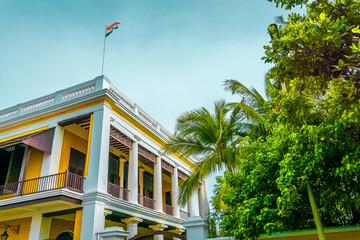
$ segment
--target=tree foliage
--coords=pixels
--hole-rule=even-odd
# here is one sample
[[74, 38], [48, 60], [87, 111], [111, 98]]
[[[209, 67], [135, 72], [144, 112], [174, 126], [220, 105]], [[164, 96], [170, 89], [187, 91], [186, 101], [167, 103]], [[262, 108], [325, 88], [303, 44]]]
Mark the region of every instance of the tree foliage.
[[[269, 27], [271, 38], [270, 44], [265, 47], [265, 61], [274, 65], [266, 75], [273, 85], [269, 90], [270, 100], [265, 102], [263, 116], [270, 121], [273, 130], [265, 137], [260, 137], [255, 141], [245, 138], [240, 145], [240, 168], [238, 173], [226, 173], [224, 178], [219, 179], [219, 186], [224, 184], [228, 185], [227, 194], [223, 194], [222, 201], [226, 206], [225, 210], [217, 208], [222, 217], [222, 227], [231, 235], [239, 239], [254, 239], [262, 233], [271, 233], [288, 230], [314, 228], [314, 222], [307, 194], [306, 185], [310, 184], [315, 195], [324, 227], [351, 225], [360, 223], [360, 100], [359, 44], [360, 0], [339, 0], [333, 1], [325, 0], [309, 1], [273, 0], [277, 4], [289, 9], [302, 3], [307, 9], [306, 15], [291, 13], [283, 23], [273, 25]], [[218, 187], [216, 191], [220, 191], [222, 187]]]

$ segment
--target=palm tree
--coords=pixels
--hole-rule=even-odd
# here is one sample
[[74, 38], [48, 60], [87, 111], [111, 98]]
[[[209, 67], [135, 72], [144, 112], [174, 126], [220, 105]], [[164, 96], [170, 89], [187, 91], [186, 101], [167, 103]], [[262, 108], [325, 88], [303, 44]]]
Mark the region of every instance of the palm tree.
[[265, 136], [271, 132], [271, 125], [267, 118], [268, 110], [266, 107], [266, 103], [270, 97], [270, 91], [271, 83], [269, 79], [265, 77], [265, 87], [266, 99], [254, 88], [248, 88], [237, 80], [232, 80], [232, 79], [224, 81], [225, 90], [230, 91], [233, 95], [236, 94], [240, 95], [242, 101], [227, 104], [232, 108], [237, 109], [245, 115], [246, 121], [241, 124], [245, 127], [241, 134], [244, 135], [248, 135], [252, 136], [256, 138], [260, 136]]
[[237, 108], [230, 108], [223, 99], [214, 103], [214, 114], [210, 113], [206, 108], [202, 108], [187, 112], [179, 116], [177, 120], [175, 135], [169, 139], [165, 147], [166, 151], [179, 154], [184, 157], [188, 157], [191, 155], [197, 155], [202, 159], [196, 164], [193, 172], [185, 182], [179, 187], [178, 196], [178, 204], [184, 206], [191, 195], [206, 176], [224, 167], [230, 172], [235, 172], [239, 162], [239, 156], [238, 145], [242, 138], [239, 134], [239, 124], [245, 120], [245, 115]]

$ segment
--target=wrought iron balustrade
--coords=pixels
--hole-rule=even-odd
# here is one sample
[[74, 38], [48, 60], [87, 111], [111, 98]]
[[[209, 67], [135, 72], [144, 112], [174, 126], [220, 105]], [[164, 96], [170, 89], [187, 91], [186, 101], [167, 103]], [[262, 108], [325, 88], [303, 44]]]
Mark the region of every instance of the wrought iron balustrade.
[[180, 218], [186, 220], [190, 215], [191, 214], [185, 211], [181, 210], [180, 211]]
[[111, 183], [108, 182], [107, 188], [107, 192], [113, 196], [124, 200], [128, 201], [129, 192], [131, 192], [128, 189], [121, 187], [115, 184]]
[[143, 206], [148, 208], [155, 209], [155, 200], [145, 196], [138, 194], [138, 203]]
[[174, 211], [174, 207], [171, 206], [166, 204], [163, 204], [164, 209], [163, 207], [165, 213], [171, 215], [173, 215]]
[[25, 195], [42, 192], [63, 188], [67, 188], [70, 190], [77, 192], [83, 192], [84, 177], [68, 172], [70, 171], [65, 171], [65, 172], [27, 180], [11, 183], [4, 185], [0, 185], [0, 199], [4, 199], [17, 196]]

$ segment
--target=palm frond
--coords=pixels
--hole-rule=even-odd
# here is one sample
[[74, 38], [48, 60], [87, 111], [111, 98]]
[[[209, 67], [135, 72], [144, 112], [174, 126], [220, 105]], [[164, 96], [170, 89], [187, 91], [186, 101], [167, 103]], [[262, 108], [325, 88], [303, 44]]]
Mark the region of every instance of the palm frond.
[[269, 99], [271, 98], [270, 94], [270, 90], [272, 86], [272, 84], [270, 78], [265, 75], [264, 80], [265, 93], [267, 98]]
[[179, 187], [177, 195], [177, 200], [179, 205], [184, 206], [190, 198], [194, 191], [196, 191], [198, 187], [202, 182], [204, 178], [208, 176], [211, 172], [214, 172], [220, 169], [223, 165], [218, 154], [214, 154], [196, 164], [194, 171]]
[[265, 102], [264, 98], [253, 88], [251, 90], [241, 83], [239, 81], [230, 79], [231, 80], [226, 80], [224, 81], [225, 91], [229, 91], [233, 94], [238, 94], [242, 98], [241, 102], [243, 102], [248, 105], [254, 108], [257, 108]]
[[271, 131], [271, 127], [270, 123], [266, 120], [264, 116], [263, 116], [258, 112], [254, 109], [246, 104], [242, 102], [237, 102], [233, 103], [229, 103], [229, 106], [233, 106], [232, 107], [241, 109], [245, 114], [250, 123], [258, 126], [264, 131], [267, 133], [268, 133]]

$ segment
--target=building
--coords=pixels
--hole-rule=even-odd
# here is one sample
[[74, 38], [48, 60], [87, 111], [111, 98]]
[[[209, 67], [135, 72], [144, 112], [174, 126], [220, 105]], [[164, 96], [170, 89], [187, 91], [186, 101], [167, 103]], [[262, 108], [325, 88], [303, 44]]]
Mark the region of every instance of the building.
[[[138, 234], [148, 234], [156, 230], [163, 230], [180, 234], [186, 234], [182, 222], [197, 211], [204, 219], [208, 210], [208, 202], [205, 184], [201, 186], [185, 208], [180, 208], [176, 203], [175, 193], [179, 184], [185, 180], [196, 162], [195, 158], [184, 159], [177, 156], [163, 153], [163, 145], [170, 134], [157, 122], [113, 86], [105, 76], [99, 76], [92, 80], [16, 106], [0, 111], [0, 235], [4, 236], [9, 235], [9, 240], [22, 239], [38, 240], [67, 238], [84, 240], [97, 239], [98, 234], [108, 227], [119, 226], [129, 231], [128, 239]], [[157, 239], [172, 239], [164, 235], [157, 235]]]

